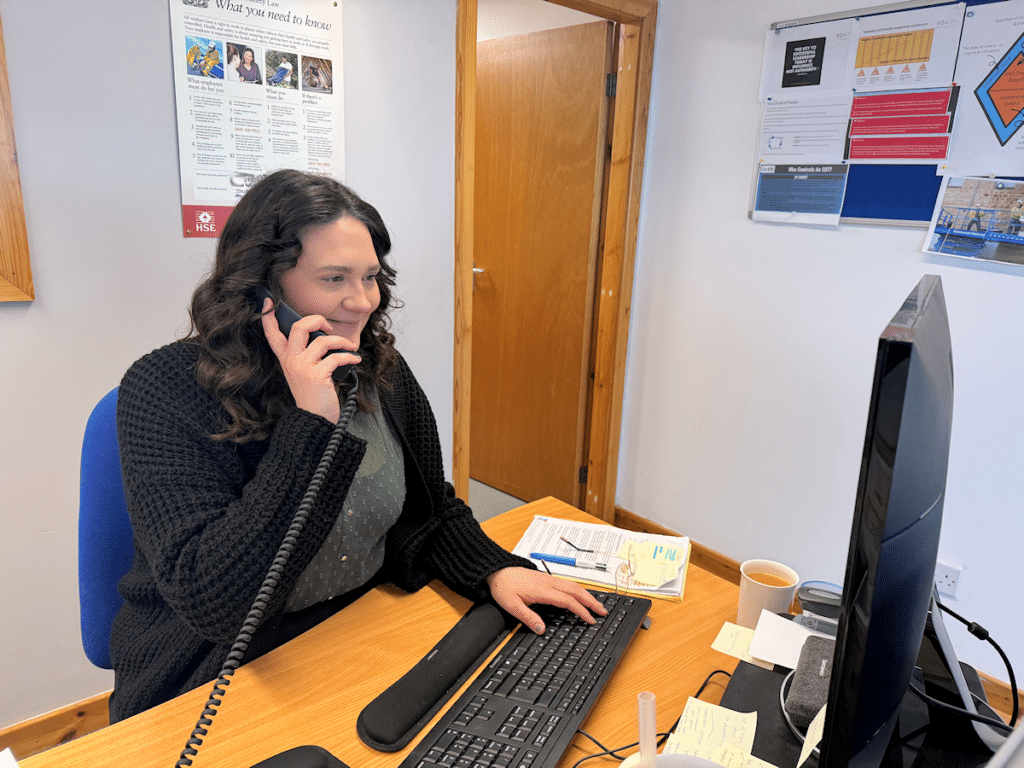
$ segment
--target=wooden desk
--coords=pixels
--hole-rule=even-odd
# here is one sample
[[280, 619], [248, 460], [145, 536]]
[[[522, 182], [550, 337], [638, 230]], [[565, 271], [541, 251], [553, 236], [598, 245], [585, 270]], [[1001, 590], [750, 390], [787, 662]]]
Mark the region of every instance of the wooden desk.
[[[397, 753], [379, 753], [362, 744], [355, 731], [356, 718], [363, 707], [416, 663], [469, 609], [471, 602], [436, 582], [412, 595], [390, 586], [378, 588], [330, 619], [291, 642], [237, 670], [207, 736], [194, 761], [195, 767], [216, 766], [245, 768], [288, 748], [309, 743], [322, 746], [354, 768], [396, 767], [419, 739]], [[738, 587], [691, 564], [688, 572], [683, 603], [653, 600], [651, 630], [640, 630], [583, 727], [608, 747], [632, 743], [636, 737], [636, 694], [649, 689], [657, 695], [659, 732], [667, 730], [710, 672], [719, 669], [734, 670], [737, 660], [709, 649], [723, 622], [735, 620]], [[20, 762], [23, 768], [98, 766], [113, 765], [135, 768], [173, 768], [208, 698], [210, 684], [132, 718]], [[493, 539], [511, 550], [536, 513], [595, 523], [597, 519], [549, 497], [488, 520], [483, 527]], [[579, 735], [559, 765], [567, 766], [598, 749]], [[717, 702], [728, 679], [719, 675], [701, 698]]]

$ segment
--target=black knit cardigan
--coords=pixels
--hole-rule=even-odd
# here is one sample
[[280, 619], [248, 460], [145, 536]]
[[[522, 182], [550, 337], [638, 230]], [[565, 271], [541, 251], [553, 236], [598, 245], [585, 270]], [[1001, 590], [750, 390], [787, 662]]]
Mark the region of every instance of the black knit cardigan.
[[[238, 444], [209, 438], [225, 424], [224, 408], [198, 385], [195, 372], [199, 349], [191, 342], [179, 341], [150, 353], [132, 366], [121, 382], [116, 416], [125, 490], [135, 540], [135, 562], [118, 587], [126, 602], [116, 618], [110, 642], [116, 683], [110, 701], [111, 723], [120, 720], [215, 679], [260, 587], [332, 433], [334, 424], [294, 406], [279, 420], [267, 441]], [[388, 534], [381, 578], [412, 592], [436, 578], [470, 599], [487, 598], [486, 576], [506, 566], [533, 566], [509, 553], [488, 538], [443, 475], [443, 460], [435, 421], [425, 394], [401, 357], [379, 393], [383, 411], [400, 438], [405, 461], [406, 497], [401, 515]], [[247, 661], [281, 643], [276, 634], [289, 592], [332, 529], [366, 448], [363, 440], [345, 436], [247, 657]]]

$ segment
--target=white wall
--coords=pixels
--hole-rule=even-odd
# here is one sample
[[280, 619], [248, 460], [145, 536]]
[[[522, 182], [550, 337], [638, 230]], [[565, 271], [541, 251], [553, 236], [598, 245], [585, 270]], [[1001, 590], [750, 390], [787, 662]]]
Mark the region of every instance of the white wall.
[[[863, 6], [834, 0], [788, 0], [784, 2], [665, 0], [660, 4], [640, 236], [634, 288], [617, 497], [620, 506], [686, 534], [733, 558], [772, 557], [792, 564], [804, 579], [820, 578], [842, 583], [878, 335], [923, 273], [941, 275], [950, 316], [956, 381], [955, 412], [940, 558], [965, 570], [953, 609], [986, 627], [1018, 665], [1024, 664], [1024, 620], [1014, 591], [1020, 575], [1012, 567], [1024, 538], [1024, 335], [1024, 268], [990, 266], [920, 253], [921, 230], [845, 226], [836, 231], [752, 223], [747, 216], [759, 115], [757, 94], [765, 31], [772, 22]], [[960, 657], [1005, 680], [1005, 671], [996, 653], [957, 629], [953, 634]]]
[[[182, 238], [168, 7], [166, 2], [119, 0], [77, 4], [55, 0], [0, 0], [36, 301], [0, 305], [0, 512], [3, 552], [0, 562], [0, 728], [109, 689], [114, 677], [89, 665], [80, 646], [76, 572], [78, 471], [82, 431], [91, 408], [138, 356], [181, 335], [187, 326], [186, 303], [209, 264], [215, 242]], [[446, 456], [451, 455], [454, 148], [455, 0], [344, 0], [344, 35], [347, 181], [380, 209], [392, 230], [400, 296], [407, 304], [395, 326], [401, 345], [434, 404]]]

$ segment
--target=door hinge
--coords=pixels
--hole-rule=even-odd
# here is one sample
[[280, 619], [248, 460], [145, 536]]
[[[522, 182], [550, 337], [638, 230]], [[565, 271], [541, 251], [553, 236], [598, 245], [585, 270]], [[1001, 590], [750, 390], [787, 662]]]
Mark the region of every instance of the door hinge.
[[606, 96], [609, 98], [614, 98], [616, 93], [617, 77], [617, 72], [606, 73]]
[[588, 466], [584, 465], [579, 468], [579, 483], [586, 483], [588, 475]]

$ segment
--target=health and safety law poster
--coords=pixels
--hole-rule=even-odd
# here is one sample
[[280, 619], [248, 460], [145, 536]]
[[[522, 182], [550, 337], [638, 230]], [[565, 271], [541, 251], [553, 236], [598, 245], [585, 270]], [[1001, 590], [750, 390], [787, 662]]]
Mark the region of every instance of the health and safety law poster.
[[181, 179], [183, 236], [188, 237], [217, 237], [236, 202], [256, 180], [274, 170], [287, 167], [344, 177], [344, 134], [341, 3], [321, 0], [169, 0]]

